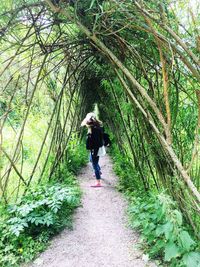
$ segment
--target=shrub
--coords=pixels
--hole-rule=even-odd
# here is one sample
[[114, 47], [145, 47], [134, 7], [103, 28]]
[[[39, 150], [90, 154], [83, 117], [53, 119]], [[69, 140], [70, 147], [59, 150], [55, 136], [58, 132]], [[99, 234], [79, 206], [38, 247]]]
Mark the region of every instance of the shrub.
[[46, 243], [52, 235], [58, 232], [67, 225], [70, 226], [71, 222], [71, 216], [73, 209], [79, 205], [80, 199], [80, 191], [78, 187], [70, 187], [63, 184], [54, 183], [46, 185], [39, 186], [33, 190], [30, 190], [28, 194], [21, 199], [20, 203], [11, 205], [4, 211], [4, 215], [1, 219], [0, 224], [1, 235], [0, 246], [0, 266], [17, 266], [18, 263], [25, 260], [26, 261], [33, 259], [37, 253], [41, 251], [46, 247]]
[[73, 134], [68, 145], [66, 156], [61, 164], [61, 161], [58, 167], [53, 174], [49, 183], [48, 180], [48, 173], [46, 173], [45, 178], [41, 181], [44, 183], [28, 189], [27, 193], [15, 204], [4, 206], [0, 206], [0, 262], [0, 266], [3, 267], [19, 266], [20, 262], [29, 261], [33, 259], [37, 254], [45, 249], [50, 238], [65, 227], [72, 227], [72, 211], [79, 205], [81, 193], [77, 181], [74, 176], [88, 160], [88, 156], [84, 144], [79, 142], [77, 134]]
[[128, 211], [130, 219], [130, 223], [132, 227], [139, 229], [142, 234], [143, 239], [146, 243], [146, 248], [151, 258], [158, 258], [167, 263], [172, 267], [189, 267], [200, 266], [200, 253], [198, 250], [198, 246], [197, 242], [193, 240], [187, 228], [184, 226], [182, 213], [178, 210], [176, 203], [167, 195], [163, 193], [156, 195], [145, 196], [139, 197], [132, 197]]
[[89, 155], [88, 157], [88, 152], [85, 147], [85, 144], [83, 143], [77, 143], [76, 139], [72, 138], [70, 141], [67, 153], [66, 163], [65, 166], [68, 170], [68, 171], [73, 173], [74, 174], [78, 174], [78, 173], [80, 170], [88, 161]]
[[110, 153], [113, 159], [115, 173], [119, 176], [118, 190], [123, 192], [128, 191], [130, 191], [139, 190], [141, 186], [140, 181], [140, 176], [128, 157], [121, 154], [119, 150], [115, 144], [113, 144]]

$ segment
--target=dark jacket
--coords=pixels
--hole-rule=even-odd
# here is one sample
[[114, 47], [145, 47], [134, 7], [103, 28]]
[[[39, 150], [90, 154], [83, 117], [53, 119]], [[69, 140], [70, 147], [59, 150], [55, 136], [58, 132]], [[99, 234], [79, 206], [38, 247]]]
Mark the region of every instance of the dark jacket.
[[93, 125], [92, 127], [91, 125], [92, 133], [87, 134], [86, 147], [86, 148], [92, 152], [92, 155], [97, 156], [98, 152], [98, 149], [103, 146], [104, 142], [103, 141], [103, 134], [104, 132], [103, 127], [99, 126], [97, 126]]

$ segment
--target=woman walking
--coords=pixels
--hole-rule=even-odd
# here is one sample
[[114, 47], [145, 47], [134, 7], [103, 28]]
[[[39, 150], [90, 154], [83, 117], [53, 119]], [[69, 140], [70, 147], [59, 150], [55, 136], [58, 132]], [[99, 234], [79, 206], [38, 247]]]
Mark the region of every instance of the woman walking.
[[95, 114], [93, 113], [88, 113], [86, 117], [81, 124], [81, 126], [86, 126], [88, 129], [86, 144], [86, 148], [91, 151], [90, 152], [90, 160], [92, 163], [96, 179], [96, 184], [91, 186], [94, 187], [101, 187], [101, 172], [99, 164], [99, 156], [103, 156], [106, 154], [105, 150], [103, 137], [104, 131], [103, 132], [102, 122], [97, 119]]

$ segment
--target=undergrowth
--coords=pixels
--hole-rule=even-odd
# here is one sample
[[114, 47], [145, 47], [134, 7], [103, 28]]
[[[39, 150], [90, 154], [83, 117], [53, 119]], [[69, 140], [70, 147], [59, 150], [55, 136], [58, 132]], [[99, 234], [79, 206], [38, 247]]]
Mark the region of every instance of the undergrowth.
[[141, 234], [141, 242], [140, 246], [148, 258], [158, 260], [159, 264], [172, 267], [200, 267], [200, 245], [198, 240], [196, 240], [191, 228], [189, 224], [185, 222], [184, 218], [175, 201], [165, 192], [151, 191], [151, 193], [143, 191], [139, 178], [139, 175], [131, 164], [131, 162], [124, 157], [119, 151], [115, 144], [112, 148], [111, 153], [114, 163], [114, 170], [119, 177], [118, 189], [124, 193], [128, 200], [129, 204], [128, 213], [130, 225], [132, 228], [136, 228]]
[[140, 231], [142, 235], [143, 245], [142, 247], [149, 256], [151, 258], [157, 259], [171, 267], [200, 267], [200, 255], [198, 243], [194, 238], [190, 232], [190, 228], [184, 223], [183, 217], [176, 204], [168, 195], [164, 193], [139, 196], [135, 196], [131, 197], [129, 192], [130, 205], [128, 211], [130, 221], [130, 225]]
[[57, 171], [49, 182], [44, 183], [28, 189], [27, 194], [22, 197], [17, 203], [10, 205], [0, 207], [0, 234], [0, 267], [15, 267], [19, 266], [21, 262], [27, 262], [34, 259], [36, 255], [47, 247], [49, 239], [54, 235], [61, 231], [65, 227], [72, 227], [72, 215], [73, 211], [80, 203], [81, 192], [77, 182], [74, 176], [87, 161], [87, 156], [84, 145], [76, 143], [70, 146], [68, 156], [65, 160], [59, 167]]

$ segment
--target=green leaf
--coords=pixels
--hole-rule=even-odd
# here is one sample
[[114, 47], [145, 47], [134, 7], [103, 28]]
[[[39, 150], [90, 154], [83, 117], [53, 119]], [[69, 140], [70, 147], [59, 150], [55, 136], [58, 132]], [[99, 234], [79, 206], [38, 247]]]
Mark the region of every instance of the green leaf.
[[174, 258], [178, 257], [180, 254], [178, 246], [174, 243], [173, 242], [169, 242], [169, 244], [168, 242], [165, 248], [165, 255], [164, 259], [165, 261], [169, 261]]
[[187, 231], [181, 231], [179, 235], [179, 240], [180, 238], [181, 245], [185, 250], [189, 252], [192, 245], [196, 244], [195, 243], [192, 239]]
[[184, 264], [188, 267], [195, 267], [195, 266], [199, 267], [200, 265], [200, 253], [198, 252], [192, 252], [188, 253], [183, 256], [183, 260]]
[[163, 250], [166, 244], [164, 240], [160, 239], [152, 246], [151, 245], [150, 254], [151, 256], [155, 255], [159, 253]]
[[163, 234], [164, 233], [163, 229], [163, 225], [158, 225], [156, 229], [156, 235], [157, 237]]
[[177, 221], [180, 227], [182, 224], [182, 215], [178, 210], [174, 210], [174, 214], [176, 215]]
[[172, 234], [174, 226], [173, 225], [171, 222], [167, 222], [164, 226], [164, 231], [165, 237], [168, 241], [169, 239]]
[[100, 7], [102, 14], [104, 12], [103, 7], [103, 6], [99, 4], [98, 6]]
[[92, 8], [95, 2], [95, 0], [92, 0], [89, 8], [90, 10]]
[[141, 222], [137, 220], [135, 220], [134, 222], [133, 220], [132, 227], [134, 228], [138, 228], [141, 224]]
[[173, 224], [171, 222], [167, 222], [166, 224], [161, 225], [157, 227], [156, 231], [156, 235], [159, 236], [162, 234], [165, 234], [165, 237], [168, 241], [173, 231]]

